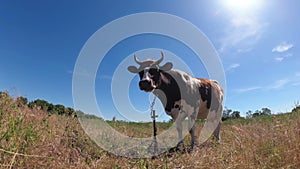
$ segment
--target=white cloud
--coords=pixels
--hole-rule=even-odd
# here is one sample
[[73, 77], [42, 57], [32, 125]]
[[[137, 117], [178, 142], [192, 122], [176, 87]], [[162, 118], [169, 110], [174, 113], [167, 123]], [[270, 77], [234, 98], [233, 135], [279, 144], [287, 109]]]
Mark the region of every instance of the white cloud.
[[245, 53], [250, 52], [254, 49], [252, 48], [244, 48], [246, 49], [241, 48], [241, 49], [236, 50], [239, 52], [237, 53]]
[[238, 68], [239, 66], [240, 68], [240, 64], [238, 63], [233, 63], [235, 64], [231, 64], [228, 68], [227, 71]]
[[275, 61], [280, 62], [289, 57], [293, 55], [294, 54], [288, 53], [282, 56], [279, 56], [274, 58]]
[[293, 44], [285, 42], [282, 42], [282, 43], [278, 45], [272, 49], [272, 52], [277, 52], [281, 53], [287, 51], [293, 47]]
[[235, 89], [234, 91], [240, 94], [243, 93], [247, 92], [261, 89], [263, 87], [256, 86], [252, 86], [254, 87], [243, 88], [239, 89]]
[[284, 60], [284, 57], [275, 57], [274, 60], [278, 62], [280, 62]]
[[234, 89], [231, 91], [237, 94], [243, 94], [249, 92], [249, 93], [258, 91], [263, 93], [264, 92], [273, 92], [279, 90], [284, 90], [289, 88], [290, 87], [296, 87], [300, 86], [300, 71], [297, 71], [290, 75], [287, 75], [281, 79], [276, 80], [269, 82], [265, 81], [265, 83], [261, 84], [251, 84], [251, 85], [247, 87], [247, 86], [239, 88]]
[[225, 49], [230, 48], [240, 48], [236, 51], [240, 52], [241, 51], [246, 51], [252, 48], [253, 45], [259, 40], [264, 29], [268, 24], [264, 23], [262, 24], [257, 21], [253, 16], [253, 18], [245, 17], [237, 17], [230, 20], [230, 22], [229, 27], [227, 27], [225, 34], [223, 38], [221, 38], [221, 45], [220, 52], [223, 52]]
[[269, 86], [269, 89], [277, 89], [282, 88], [290, 81], [287, 79], [280, 79], [282, 80], [278, 80], [274, 82], [274, 83]]
[[[270, 84], [272, 85], [260, 86], [254, 86], [243, 88], [238, 89], [234, 89], [233, 91], [239, 94], [247, 92], [249, 92], [257, 90], [265, 91], [281, 89], [282, 88], [291, 82], [293, 81], [290, 79], [279, 79], [281, 80], [277, 80], [272, 83]], [[292, 84], [291, 85], [295, 86], [300, 85], [300, 82], [296, 82]]]

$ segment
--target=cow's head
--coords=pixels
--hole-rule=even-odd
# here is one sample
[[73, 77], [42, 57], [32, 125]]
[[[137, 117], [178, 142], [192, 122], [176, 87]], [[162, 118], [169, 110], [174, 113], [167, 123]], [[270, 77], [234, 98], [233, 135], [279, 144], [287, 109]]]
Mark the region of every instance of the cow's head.
[[150, 92], [159, 87], [159, 85], [163, 82], [169, 82], [163, 74], [164, 71], [168, 71], [172, 69], [173, 65], [172, 63], [168, 62], [162, 66], [158, 65], [163, 61], [164, 57], [163, 51], [162, 53], [161, 51], [162, 57], [158, 60], [151, 60], [139, 61], [134, 54], [134, 59], [137, 64], [139, 64], [139, 69], [135, 66], [130, 66], [129, 65], [128, 70], [133, 73], [138, 73], [140, 77], [140, 81], [139, 84], [140, 90], [143, 90], [147, 92]]

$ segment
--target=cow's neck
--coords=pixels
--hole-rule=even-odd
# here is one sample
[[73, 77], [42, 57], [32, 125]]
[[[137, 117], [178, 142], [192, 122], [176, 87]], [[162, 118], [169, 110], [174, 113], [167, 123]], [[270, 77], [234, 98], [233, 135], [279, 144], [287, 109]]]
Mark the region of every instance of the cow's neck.
[[165, 110], [169, 112], [170, 112], [174, 105], [174, 102], [180, 100], [181, 96], [180, 93], [180, 89], [176, 81], [170, 74], [172, 70], [165, 72], [161, 72], [165, 77], [168, 81], [168, 82], [161, 80], [160, 84], [156, 90], [155, 89], [154, 93], [161, 101], [165, 107]]

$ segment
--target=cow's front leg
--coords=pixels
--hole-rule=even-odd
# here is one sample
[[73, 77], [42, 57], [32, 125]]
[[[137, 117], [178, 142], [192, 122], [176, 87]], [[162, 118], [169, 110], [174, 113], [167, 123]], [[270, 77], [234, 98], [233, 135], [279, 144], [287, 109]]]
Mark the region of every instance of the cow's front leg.
[[182, 134], [182, 122], [176, 122], [176, 127], [178, 134], [178, 142], [176, 147], [178, 148], [184, 146]]
[[189, 128], [189, 132], [191, 136], [191, 147], [193, 150], [194, 146], [198, 145], [197, 144], [197, 140], [195, 134], [195, 123], [196, 117], [195, 119], [194, 113], [193, 115], [189, 117], [189, 126], [188, 124]]
[[176, 127], [178, 134], [178, 141], [177, 148], [183, 147], [184, 146], [182, 132], [183, 125], [182, 124], [185, 118], [186, 118], [186, 114], [182, 112], [179, 112], [179, 113], [176, 119], [175, 124], [176, 122]]

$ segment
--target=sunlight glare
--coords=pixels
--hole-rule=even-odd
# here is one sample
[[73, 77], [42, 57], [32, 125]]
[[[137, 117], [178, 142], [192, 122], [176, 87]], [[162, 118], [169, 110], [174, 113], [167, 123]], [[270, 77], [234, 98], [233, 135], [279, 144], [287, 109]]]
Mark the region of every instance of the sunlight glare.
[[232, 12], [245, 13], [249, 12], [253, 12], [261, 6], [261, 4], [262, 0], [224, 0], [224, 6], [230, 10]]

